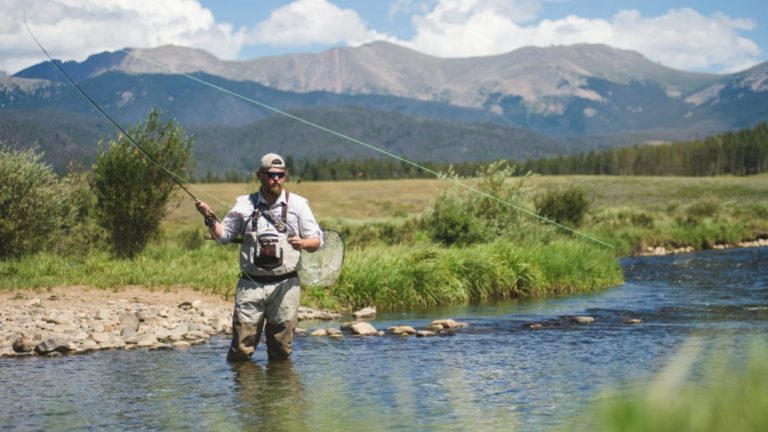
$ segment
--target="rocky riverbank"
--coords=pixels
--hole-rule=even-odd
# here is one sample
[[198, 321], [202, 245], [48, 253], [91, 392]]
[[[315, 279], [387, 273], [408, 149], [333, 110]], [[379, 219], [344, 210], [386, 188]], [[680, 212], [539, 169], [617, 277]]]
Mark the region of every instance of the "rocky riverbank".
[[[638, 255], [643, 256], [661, 256], [696, 252], [695, 247], [687, 246], [676, 248], [668, 248], [661, 246], [650, 246], [644, 245]], [[768, 238], [759, 238], [754, 240], [740, 242], [734, 245], [734, 244], [717, 243], [711, 246], [713, 250], [723, 250], [735, 248], [766, 247], [768, 247]]]
[[[205, 342], [213, 335], [231, 333], [232, 301], [223, 299], [216, 295], [185, 289], [169, 291], [155, 291], [131, 286], [117, 291], [93, 289], [82, 287], [64, 287], [46, 290], [9, 292], [0, 292], [0, 357], [11, 357], [35, 355], [48, 356], [83, 353], [108, 349], [163, 349], [184, 348]], [[406, 326], [395, 326], [388, 329], [389, 334], [404, 336], [408, 335], [429, 336], [449, 332], [467, 325], [451, 320], [438, 320], [429, 324], [426, 329], [419, 330]], [[317, 336], [343, 337], [342, 330], [355, 335], [383, 335], [387, 333], [363, 321], [341, 323], [340, 328], [330, 327], [315, 330], [310, 334]], [[300, 307], [299, 321], [340, 320], [343, 315], [333, 312]], [[354, 320], [375, 318], [375, 309], [367, 308], [353, 313]], [[308, 333], [304, 329], [298, 328], [296, 333]]]

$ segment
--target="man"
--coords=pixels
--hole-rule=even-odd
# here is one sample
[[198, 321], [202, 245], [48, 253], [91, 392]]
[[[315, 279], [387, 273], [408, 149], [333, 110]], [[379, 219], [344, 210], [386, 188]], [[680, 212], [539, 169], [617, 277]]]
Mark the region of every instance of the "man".
[[257, 175], [261, 186], [257, 193], [238, 197], [234, 206], [222, 221], [218, 220], [204, 201], [195, 202], [197, 209], [205, 218], [205, 222], [214, 238], [224, 244], [242, 235], [240, 258], [241, 273], [236, 292], [233, 319], [233, 338], [227, 357], [229, 362], [249, 360], [265, 328], [268, 356], [269, 360], [288, 359], [292, 350], [292, 336], [296, 325], [300, 296], [300, 284], [297, 272], [300, 265], [300, 250], [316, 251], [321, 245], [322, 233], [308, 204], [307, 200], [284, 189], [287, 171], [283, 158], [271, 152], [263, 157]]

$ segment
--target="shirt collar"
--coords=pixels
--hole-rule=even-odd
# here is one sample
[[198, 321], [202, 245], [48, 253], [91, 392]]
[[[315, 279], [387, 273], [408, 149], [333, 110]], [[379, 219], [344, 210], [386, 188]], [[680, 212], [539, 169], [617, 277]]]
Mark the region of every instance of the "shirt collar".
[[[276, 201], [275, 200], [275, 205], [280, 204], [287, 204], [287, 201], [285, 197], [286, 191], [284, 188]], [[268, 204], [267, 202], [259, 191], [258, 195], [259, 199], [259, 202], [264, 202], [262, 203]]]

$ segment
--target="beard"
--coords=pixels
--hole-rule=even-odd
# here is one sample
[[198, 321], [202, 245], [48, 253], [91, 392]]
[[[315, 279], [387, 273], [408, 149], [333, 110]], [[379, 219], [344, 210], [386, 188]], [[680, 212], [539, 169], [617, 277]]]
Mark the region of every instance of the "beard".
[[279, 197], [283, 189], [283, 185], [279, 183], [274, 183], [276, 184], [267, 185], [263, 188], [265, 192], [271, 195], [275, 198]]

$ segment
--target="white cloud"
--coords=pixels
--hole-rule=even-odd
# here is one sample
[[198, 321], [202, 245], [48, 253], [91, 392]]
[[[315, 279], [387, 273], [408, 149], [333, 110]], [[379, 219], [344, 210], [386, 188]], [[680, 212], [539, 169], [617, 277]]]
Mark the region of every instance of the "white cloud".
[[237, 57], [244, 39], [244, 29], [236, 30], [229, 24], [216, 22], [211, 12], [193, 0], [0, 0], [0, 7], [4, 12], [0, 18], [0, 69], [13, 73], [45, 59], [25, 29], [23, 22], [25, 12], [29, 26], [54, 58], [83, 61], [88, 55], [108, 50], [115, 50], [127, 47], [154, 47], [167, 44], [173, 44], [201, 48], [225, 59], [233, 59]]
[[582, 18], [574, 15], [558, 19], [534, 21], [542, 3], [535, 0], [439, 0], [429, 12], [413, 17], [416, 35], [404, 43], [419, 51], [443, 57], [463, 57], [499, 54], [526, 46], [568, 45], [578, 43], [603, 43], [616, 47], [638, 51], [650, 59], [671, 67], [682, 69], [733, 71], [758, 63], [761, 50], [755, 42], [740, 35], [740, 31], [754, 29], [755, 23], [748, 19], [734, 19], [720, 13], [705, 16], [690, 8], [671, 10], [661, 16], [645, 17], [635, 10], [623, 10], [607, 20]]
[[683, 8], [669, 11], [665, 14], [657, 17], [644, 17], [638, 12], [633, 10], [623, 11], [613, 16], [612, 25], [617, 33], [613, 46], [636, 50], [661, 63], [672, 67], [686, 69], [699, 69], [714, 67], [723, 70], [755, 64], [761, 52], [756, 43], [739, 35], [739, 30], [749, 30], [754, 28], [754, 23], [744, 19], [732, 19], [722, 14], [716, 14], [705, 16], [692, 9]]
[[274, 46], [303, 46], [317, 44], [341, 44], [356, 45], [378, 39], [389, 39], [386, 35], [369, 29], [366, 24], [354, 10], [340, 8], [325, 0], [297, 0], [273, 11], [268, 19], [257, 24], [255, 28], [249, 33], [248, 44], [262, 44]]

